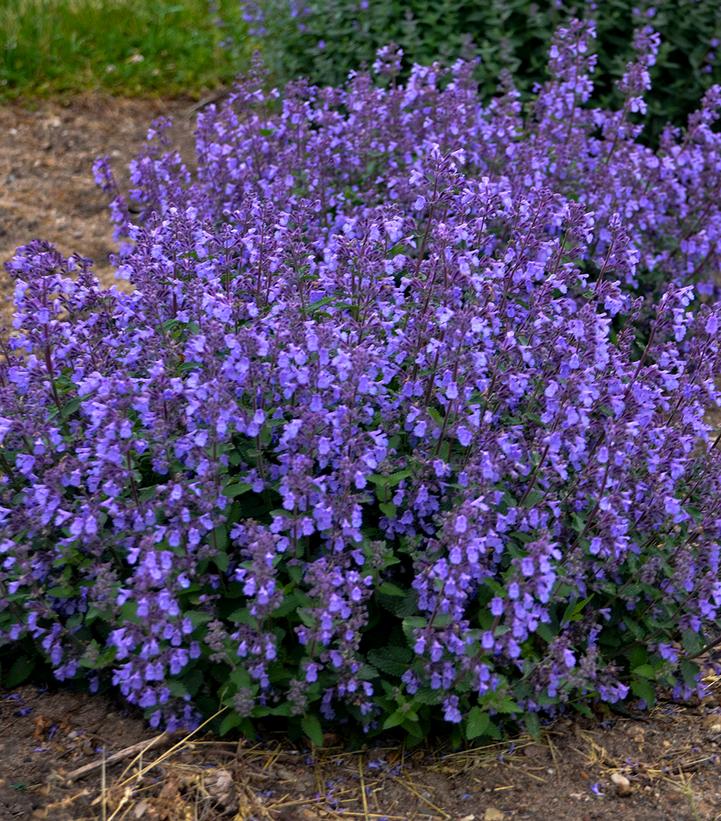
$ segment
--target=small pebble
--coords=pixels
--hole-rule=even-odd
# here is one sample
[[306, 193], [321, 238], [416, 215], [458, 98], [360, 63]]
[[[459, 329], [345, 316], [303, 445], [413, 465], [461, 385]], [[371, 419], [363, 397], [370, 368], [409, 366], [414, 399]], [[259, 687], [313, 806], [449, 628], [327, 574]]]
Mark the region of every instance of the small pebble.
[[631, 794], [632, 790], [630, 781], [623, 775], [619, 773], [613, 773], [611, 776], [611, 780], [615, 786], [618, 795], [624, 797], [625, 797]]
[[505, 814], [497, 808], [493, 807], [488, 807], [485, 811], [483, 821], [501, 821], [505, 818]]
[[139, 819], [144, 818], [150, 807], [147, 801], [143, 800], [138, 803], [135, 807], [133, 813], [134, 818]]
[[716, 715], [710, 718], [707, 725], [707, 729], [708, 733], [712, 735], [716, 735], [721, 734], [721, 717]]

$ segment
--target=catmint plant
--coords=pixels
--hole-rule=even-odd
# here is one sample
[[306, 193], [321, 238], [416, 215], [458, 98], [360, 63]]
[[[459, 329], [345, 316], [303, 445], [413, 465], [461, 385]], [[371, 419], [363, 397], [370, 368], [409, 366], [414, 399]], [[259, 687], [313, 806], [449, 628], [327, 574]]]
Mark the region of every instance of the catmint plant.
[[317, 88], [301, 82], [268, 94], [257, 75], [243, 81], [226, 104], [200, 113], [197, 130], [197, 167], [191, 171], [165, 141], [166, 123], [155, 124], [147, 151], [132, 164], [132, 190], [121, 193], [105, 160], [95, 170], [110, 196], [121, 248], [115, 264], [132, 289], [101, 288], [88, 260], [34, 240], [6, 266], [15, 284], [13, 325], [3, 340], [0, 367], [0, 639], [18, 680], [31, 653], [40, 654], [59, 680], [84, 679], [93, 687], [114, 686], [155, 725], [188, 726], [224, 707], [221, 729], [252, 733], [256, 720], [282, 720], [322, 744], [322, 721], [374, 733], [397, 727], [418, 742], [440, 724], [458, 740], [498, 735], [504, 720], [525, 720], [530, 729], [559, 710], [633, 698], [652, 705], [658, 687], [680, 698], [702, 688], [697, 657], [719, 632], [721, 503], [718, 419], [721, 305], [716, 300], [721, 217], [716, 193], [721, 164], [715, 121], [720, 89], [711, 90], [683, 133], [669, 129], [658, 152], [642, 146], [632, 112], [640, 111], [658, 38], [643, 30], [622, 84], [627, 103], [617, 112], [590, 107], [593, 27], [577, 21], [559, 32], [550, 53], [553, 77], [525, 113], [510, 82], [489, 107], [479, 103], [471, 65], [418, 67], [402, 82], [397, 51], [381, 50], [373, 74], [355, 74], [343, 88]]

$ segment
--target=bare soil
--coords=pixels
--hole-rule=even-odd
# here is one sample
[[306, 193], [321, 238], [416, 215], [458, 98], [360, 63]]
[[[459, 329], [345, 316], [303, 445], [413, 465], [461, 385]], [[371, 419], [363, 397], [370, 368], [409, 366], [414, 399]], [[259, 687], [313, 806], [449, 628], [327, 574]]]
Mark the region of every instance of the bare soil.
[[[328, 746], [322, 750], [290, 746], [284, 739], [270, 735], [257, 742], [221, 740], [201, 733], [189, 738], [166, 738], [143, 755], [130, 755], [103, 768], [101, 762], [119, 750], [155, 738], [140, 718], [106, 697], [24, 687], [0, 697], [0, 819], [46, 819], [64, 821], [105, 818], [167, 821], [205, 819], [298, 819], [385, 818], [390, 821], [443, 820], [556, 819], [560, 821], [616, 821], [620, 818], [642, 821], [708, 821], [721, 818], [721, 691], [696, 705], [663, 705], [650, 714], [595, 720], [560, 720], [535, 741], [527, 736], [512, 741], [455, 753], [438, 747], [407, 752], [398, 743], [347, 753], [337, 737], [327, 736]], [[630, 784], [630, 794], [620, 796], [612, 774], [623, 774]], [[70, 781], [68, 775], [88, 762], [98, 767]]]
[[0, 296], [5, 302], [11, 294], [11, 280], [1, 267], [18, 247], [36, 238], [52, 242], [64, 253], [78, 252], [95, 260], [97, 273], [104, 285], [115, 282], [108, 257], [115, 249], [105, 195], [93, 184], [92, 163], [100, 155], [109, 155], [121, 181], [125, 176], [128, 163], [140, 150], [151, 121], [161, 115], [175, 117], [186, 145], [190, 144], [194, 117], [191, 100], [124, 99], [95, 94], [87, 94], [62, 101], [35, 101], [31, 104], [16, 103], [0, 107]]
[[[193, 821], [203, 819], [329, 819], [450, 820], [553, 819], [559, 821], [666, 821], [721, 821], [721, 682], [716, 681], [709, 699], [692, 705], [662, 705], [650, 714], [560, 720], [536, 740], [527, 738], [457, 753], [438, 747], [408, 752], [397, 744], [347, 753], [338, 738], [328, 736], [324, 750], [290, 746], [284, 739], [268, 735], [257, 743], [223, 740], [199, 734], [186, 739], [166, 738], [143, 754], [103, 766], [101, 761], [114, 753], [155, 737], [139, 716], [106, 696], [93, 696], [61, 689], [49, 691], [28, 686], [0, 695], [0, 821], [16, 819]], [[0, 262], [10, 257], [16, 247], [36, 237], [52, 241], [65, 253], [76, 251], [95, 259], [100, 277], [108, 285], [113, 279], [107, 256], [115, 250], [104, 195], [93, 186], [91, 168], [95, 156], [109, 154], [120, 171], [140, 147], [151, 119], [163, 114], [175, 117], [181, 142], [189, 146], [193, 117], [191, 101], [124, 100], [88, 94], [70, 101], [0, 107]], [[622, 773], [630, 783], [630, 794], [621, 796], [611, 776]], [[6, 311], [11, 280], [2, 274], [0, 292]], [[99, 766], [74, 779], [67, 778], [76, 768], [96, 762]]]

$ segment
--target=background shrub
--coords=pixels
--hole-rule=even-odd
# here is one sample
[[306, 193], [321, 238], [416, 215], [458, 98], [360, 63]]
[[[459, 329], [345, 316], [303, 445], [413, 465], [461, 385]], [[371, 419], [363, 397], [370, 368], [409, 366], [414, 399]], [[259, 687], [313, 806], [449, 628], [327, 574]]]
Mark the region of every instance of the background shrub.
[[427, 64], [437, 59], [448, 63], [460, 56], [478, 55], [482, 61], [476, 72], [483, 98], [489, 99], [496, 91], [501, 71], [510, 70], [524, 95], [546, 78], [546, 54], [553, 32], [575, 14], [592, 14], [598, 28], [596, 90], [602, 106], [618, 106], [621, 98], [613, 87], [631, 56], [629, 31], [650, 22], [661, 35], [662, 45], [653, 73], [653, 89], [646, 99], [649, 106], [648, 135], [655, 139], [668, 121], [682, 126], [705, 89], [721, 79], [721, 62], [717, 58], [721, 35], [721, 6], [714, 0], [669, 0], [656, 4], [634, 0], [607, 0], [593, 4], [566, 2], [538, 3], [527, 0], [489, 0], [485, 2], [402, 0], [241, 0], [245, 15], [262, 45], [264, 58], [276, 77], [283, 81], [304, 75], [317, 83], [335, 85], [344, 81], [349, 71], [373, 62], [376, 49], [392, 41], [404, 49], [407, 67], [416, 62]]
[[[14, 326], [0, 365], [1, 518], [0, 641], [6, 645], [4, 680], [21, 680], [40, 653], [59, 678], [114, 685], [155, 724], [192, 724], [224, 705], [223, 731], [273, 717], [321, 743], [323, 721], [374, 732], [399, 727], [417, 742], [445, 720], [456, 741], [498, 734], [503, 720], [524, 720], [530, 729], [558, 709], [636, 697], [651, 705], [658, 686], [682, 696], [701, 686], [696, 656], [718, 633], [721, 451], [707, 414], [718, 409], [721, 305], [713, 300], [721, 231], [714, 175], [719, 173], [718, 88], [710, 91], [686, 134], [667, 132], [658, 153], [639, 145], [630, 114], [638, 109], [657, 43], [649, 33], [639, 35], [620, 111], [588, 108], [591, 28], [574, 20], [552, 47], [552, 76], [525, 119], [511, 89], [488, 109], [480, 104], [471, 66], [460, 63], [444, 78], [438, 68], [415, 67], [407, 83], [398, 82], [399, 56], [385, 48], [372, 75], [358, 75], [347, 88], [316, 89], [298, 82], [282, 96], [249, 77], [222, 108], [209, 107], [198, 119], [198, 169], [191, 174], [165, 141], [163, 122], [152, 129], [147, 152], [132, 165], [134, 219], [105, 162], [97, 164], [98, 182], [114, 194], [113, 211], [124, 244], [117, 271], [135, 285], [132, 294], [98, 287], [87, 259], [62, 257], [40, 241], [21, 248], [8, 267], [16, 281]], [[644, 281], [660, 295], [657, 305], [636, 293]]]

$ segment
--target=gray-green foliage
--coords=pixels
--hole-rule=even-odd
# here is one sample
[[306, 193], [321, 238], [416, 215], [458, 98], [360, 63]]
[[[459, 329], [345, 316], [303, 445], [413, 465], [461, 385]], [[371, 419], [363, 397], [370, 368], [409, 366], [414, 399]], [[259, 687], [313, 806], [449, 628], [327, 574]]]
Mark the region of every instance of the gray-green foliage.
[[596, 78], [598, 95], [606, 106], [618, 103], [614, 83], [631, 57], [631, 30], [650, 23], [661, 33], [663, 45], [652, 74], [654, 87], [649, 97], [649, 134], [657, 134], [667, 121], [682, 125], [695, 102], [712, 82], [721, 82], [721, 60], [713, 60], [721, 35], [721, 4], [716, 0], [664, 0], [656, 10], [648, 0], [604, 0], [598, 3], [532, 2], [528, 0], [434, 0], [305, 0], [261, 0], [243, 3], [248, 15], [259, 20], [258, 30], [266, 63], [279, 82], [302, 76], [324, 85], [341, 83], [349, 71], [372, 61], [377, 48], [392, 41], [403, 48], [407, 63], [428, 63], [436, 59], [447, 62], [459, 56], [480, 56], [478, 77], [483, 95], [490, 96], [496, 89], [501, 69], [510, 69], [520, 89], [526, 92], [545, 77], [547, 49], [553, 31], [572, 16], [592, 15], [597, 22], [599, 63]]

